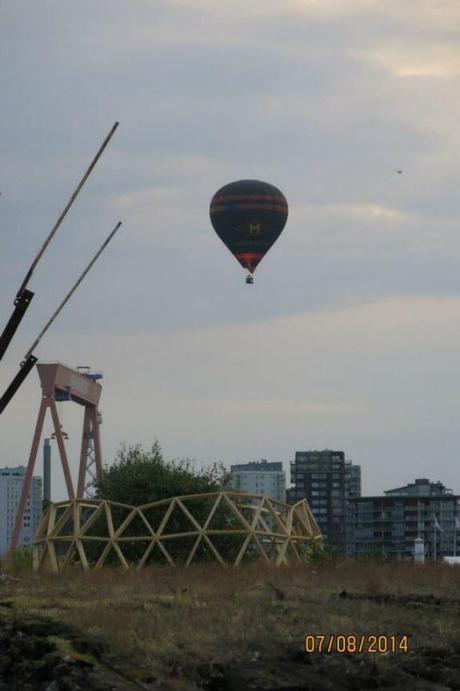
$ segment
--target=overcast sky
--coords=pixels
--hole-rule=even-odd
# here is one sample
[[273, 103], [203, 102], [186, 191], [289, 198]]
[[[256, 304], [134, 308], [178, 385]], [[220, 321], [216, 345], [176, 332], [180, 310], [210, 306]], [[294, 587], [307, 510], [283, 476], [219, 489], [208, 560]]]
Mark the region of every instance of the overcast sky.
[[[96, 150], [116, 119], [121, 125], [28, 286], [37, 294], [0, 370], [1, 390], [5, 388], [41, 327], [119, 218], [124, 226], [36, 351], [38, 358], [103, 370], [103, 460], [111, 462], [121, 442], [150, 445], [157, 437], [167, 458], [190, 456], [204, 465], [218, 460], [228, 465], [263, 458], [288, 464], [297, 450], [337, 448], [362, 467], [364, 494], [375, 494], [426, 475], [460, 492], [458, 464], [460, 403], [460, 193], [460, 3], [456, 0], [78, 0], [0, 0], [0, 216], [0, 323], [10, 316], [14, 296], [34, 256]], [[241, 178], [263, 179], [279, 187], [289, 200], [290, 214], [285, 231], [257, 269], [254, 286], [245, 286], [244, 272], [213, 231], [208, 214], [210, 198], [224, 183]], [[38, 376], [34, 371], [0, 419], [0, 466], [27, 462], [40, 398]], [[76, 474], [82, 410], [70, 404], [62, 405], [72, 467]], [[54, 498], [64, 498], [64, 484], [56, 470]]]

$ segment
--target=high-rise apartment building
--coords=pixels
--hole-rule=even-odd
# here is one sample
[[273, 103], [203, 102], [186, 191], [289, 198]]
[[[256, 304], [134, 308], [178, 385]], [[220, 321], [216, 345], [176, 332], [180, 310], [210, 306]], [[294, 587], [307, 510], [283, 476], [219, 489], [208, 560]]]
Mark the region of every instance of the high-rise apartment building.
[[460, 556], [460, 496], [456, 496], [440, 482], [433, 483], [426, 479], [416, 479], [414, 483], [392, 490], [385, 491], [384, 496], [363, 497], [350, 500], [352, 511], [352, 521], [351, 554], [356, 555], [377, 554], [390, 559], [413, 559], [415, 539], [423, 540], [426, 558], [435, 560], [446, 556]]
[[[21, 466], [12, 468], [0, 468], [0, 556], [8, 553], [15, 524], [17, 510], [23, 485], [26, 467]], [[28, 545], [32, 543], [42, 512], [42, 478], [34, 477], [32, 481], [31, 490], [28, 496], [19, 545]]]
[[347, 498], [361, 497], [361, 466], [353, 464], [349, 461], [345, 461], [346, 486]]
[[324, 451], [298, 451], [295, 455], [295, 460], [291, 465], [291, 481], [295, 486], [288, 491], [288, 501], [292, 503], [306, 498], [324, 537], [332, 544], [344, 550], [346, 546], [347, 510], [348, 501], [351, 496], [359, 496], [361, 491], [361, 473], [360, 466], [353, 465], [350, 461], [345, 461], [345, 455], [343, 451], [322, 450]]
[[286, 482], [285, 473], [281, 462], [272, 462], [262, 459], [262, 461], [231, 465], [231, 475], [229, 483], [232, 489], [250, 494], [264, 495], [285, 502], [286, 500]]

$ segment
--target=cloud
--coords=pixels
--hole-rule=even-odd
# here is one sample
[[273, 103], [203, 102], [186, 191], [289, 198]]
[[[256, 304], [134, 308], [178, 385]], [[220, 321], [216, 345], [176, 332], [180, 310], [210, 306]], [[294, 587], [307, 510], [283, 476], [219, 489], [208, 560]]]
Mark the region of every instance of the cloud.
[[348, 218], [350, 217], [365, 220], [381, 220], [388, 223], [413, 220], [414, 215], [399, 209], [394, 209], [372, 204], [322, 204], [316, 205], [307, 205], [298, 210], [306, 216], [322, 216]]
[[405, 42], [389, 40], [386, 46], [378, 50], [361, 54], [374, 61], [398, 77], [405, 78], [454, 78], [460, 74], [460, 60], [455, 41], [449, 41], [446, 46], [445, 39], [439, 38], [439, 42], [423, 42], [413, 39]]

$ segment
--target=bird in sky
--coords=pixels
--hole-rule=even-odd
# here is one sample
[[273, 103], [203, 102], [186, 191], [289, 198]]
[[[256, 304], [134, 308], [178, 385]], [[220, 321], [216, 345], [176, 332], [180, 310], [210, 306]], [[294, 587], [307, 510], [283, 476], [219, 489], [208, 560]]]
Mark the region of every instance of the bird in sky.
[[397, 173], [400, 174], [404, 173], [403, 172], [403, 170], [401, 169], [397, 169]]

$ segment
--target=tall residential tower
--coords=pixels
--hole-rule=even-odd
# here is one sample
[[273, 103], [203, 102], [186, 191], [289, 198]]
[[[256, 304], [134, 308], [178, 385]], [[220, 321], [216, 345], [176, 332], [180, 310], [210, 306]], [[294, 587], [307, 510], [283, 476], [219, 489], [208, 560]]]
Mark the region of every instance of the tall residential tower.
[[351, 497], [361, 495], [361, 468], [345, 460], [345, 455], [343, 451], [322, 450], [324, 451], [298, 451], [295, 455], [295, 461], [291, 465], [291, 481], [295, 486], [288, 490], [288, 499], [291, 504], [306, 497], [324, 538], [332, 544], [345, 551], [347, 539], [348, 507]]
[[[17, 509], [23, 485], [26, 468], [22, 466], [10, 468], [0, 468], [0, 556], [5, 554], [9, 551], [16, 518]], [[19, 543], [19, 545], [28, 545], [32, 543], [42, 512], [42, 479], [38, 477], [33, 477], [30, 491], [27, 500]]]

